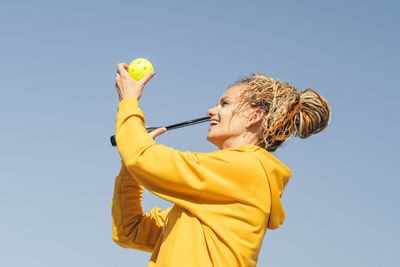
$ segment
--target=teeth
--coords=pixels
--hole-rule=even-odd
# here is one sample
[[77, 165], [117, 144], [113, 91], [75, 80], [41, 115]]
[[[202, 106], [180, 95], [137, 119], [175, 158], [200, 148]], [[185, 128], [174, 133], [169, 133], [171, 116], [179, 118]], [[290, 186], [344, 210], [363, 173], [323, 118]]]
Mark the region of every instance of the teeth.
[[211, 120], [210, 125], [217, 125], [220, 123], [217, 121], [212, 121]]

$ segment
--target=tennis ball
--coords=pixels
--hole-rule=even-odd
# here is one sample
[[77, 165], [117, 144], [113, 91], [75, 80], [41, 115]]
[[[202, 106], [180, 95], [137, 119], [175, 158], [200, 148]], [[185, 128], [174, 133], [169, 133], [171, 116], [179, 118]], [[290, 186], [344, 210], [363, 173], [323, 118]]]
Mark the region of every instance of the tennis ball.
[[146, 74], [152, 71], [153, 71], [153, 67], [151, 63], [147, 59], [141, 58], [137, 58], [131, 62], [129, 66], [128, 71], [132, 78], [133, 79], [137, 81], [141, 80]]

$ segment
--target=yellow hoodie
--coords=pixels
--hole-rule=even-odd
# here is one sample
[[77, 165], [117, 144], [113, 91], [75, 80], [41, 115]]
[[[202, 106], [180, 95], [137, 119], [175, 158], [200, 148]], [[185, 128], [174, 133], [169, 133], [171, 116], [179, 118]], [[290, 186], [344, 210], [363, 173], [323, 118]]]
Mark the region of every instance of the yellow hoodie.
[[[145, 119], [136, 99], [129, 98], [120, 102], [116, 122], [116, 138], [122, 161], [122, 168], [116, 179], [114, 195], [112, 203], [113, 239], [119, 246], [153, 252], [148, 266], [178, 267], [215, 266], [227, 267], [242, 266], [256, 266], [259, 251], [267, 228], [274, 229], [279, 227], [286, 217], [280, 199], [283, 190], [288, 182], [291, 172], [286, 166], [265, 150], [255, 145], [246, 145], [236, 148], [220, 150], [208, 153], [182, 152], [156, 143], [149, 135], [143, 126]], [[143, 213], [141, 202], [143, 189], [141, 185], [156, 195], [176, 205], [165, 210], [154, 208], [149, 213]]]

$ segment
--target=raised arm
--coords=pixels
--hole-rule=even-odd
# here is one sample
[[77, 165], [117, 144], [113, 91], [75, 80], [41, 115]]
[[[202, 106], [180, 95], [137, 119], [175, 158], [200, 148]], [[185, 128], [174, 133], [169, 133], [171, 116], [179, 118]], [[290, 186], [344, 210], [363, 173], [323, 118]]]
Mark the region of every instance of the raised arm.
[[207, 153], [182, 152], [163, 145], [158, 144], [149, 136], [144, 127], [144, 117], [136, 99], [128, 98], [120, 102], [118, 107], [119, 111], [116, 121], [116, 136], [119, 152], [129, 172], [135, 175], [135, 179], [142, 185], [155, 194], [186, 209], [191, 210], [191, 206], [203, 203], [225, 203], [246, 198], [241, 191], [244, 186], [248, 188], [247, 192], [252, 192], [251, 188], [255, 185], [254, 180], [262, 178], [265, 174], [259, 162], [251, 153], [256, 147], [251, 145], [245, 148], [229, 149]]

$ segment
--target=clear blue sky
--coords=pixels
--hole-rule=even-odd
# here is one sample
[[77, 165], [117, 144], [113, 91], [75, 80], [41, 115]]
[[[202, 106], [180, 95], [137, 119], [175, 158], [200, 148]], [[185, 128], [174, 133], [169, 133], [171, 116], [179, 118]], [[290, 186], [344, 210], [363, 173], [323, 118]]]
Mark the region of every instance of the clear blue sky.
[[[112, 240], [110, 207], [114, 181], [121, 165], [117, 150], [110, 146], [108, 138], [114, 133], [118, 99], [114, 88], [116, 64], [140, 57], [148, 58], [153, 64], [157, 74], [145, 89], [140, 104], [149, 125], [163, 125], [204, 116], [207, 108], [213, 106], [227, 86], [248, 73], [258, 71], [290, 83], [300, 89], [314, 88], [330, 102], [333, 112], [331, 124], [326, 131], [305, 140], [293, 138], [274, 154], [294, 172], [283, 197], [287, 218], [281, 229], [267, 232], [259, 258], [259, 266], [302, 266], [306, 267], [367, 266], [398, 266], [399, 238], [399, 143], [399, 84], [400, 70], [398, 1], [154, 1], [6, 1], [0, 5], [0, 116], [1, 120], [0, 187], [0, 266], [146, 266], [151, 254], [118, 247]], [[208, 152], [217, 149], [205, 139], [209, 126], [204, 124], [169, 132], [159, 138], [158, 142], [181, 150]], [[145, 212], [156, 206], [164, 208], [171, 205], [147, 192], [143, 204]]]

